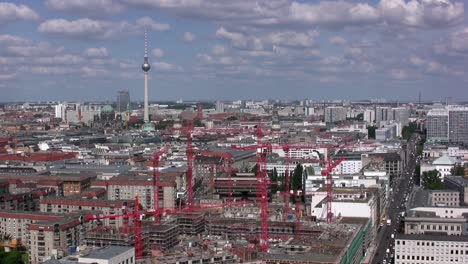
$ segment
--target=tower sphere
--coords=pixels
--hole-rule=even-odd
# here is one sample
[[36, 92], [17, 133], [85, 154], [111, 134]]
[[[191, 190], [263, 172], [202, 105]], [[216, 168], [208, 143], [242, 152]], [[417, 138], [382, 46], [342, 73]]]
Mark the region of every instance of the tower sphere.
[[149, 71], [151, 67], [149, 63], [146, 62], [142, 64], [142, 69], [144, 72], [148, 72]]

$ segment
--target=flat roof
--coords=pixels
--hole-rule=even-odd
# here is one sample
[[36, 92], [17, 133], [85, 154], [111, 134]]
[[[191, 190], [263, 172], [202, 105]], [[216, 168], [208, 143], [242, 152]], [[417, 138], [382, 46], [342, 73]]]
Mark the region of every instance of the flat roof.
[[458, 236], [441, 234], [439, 235], [433, 234], [415, 235], [411, 235], [397, 234], [395, 239], [406, 240], [422, 240], [441, 241], [445, 241], [464, 242], [468, 242], [468, 236]]
[[80, 259], [86, 258], [99, 259], [107, 260], [119, 255], [129, 250], [134, 250], [134, 248], [132, 247], [118, 246], [108, 246], [101, 248], [95, 249], [86, 254], [87, 255], [80, 256]]

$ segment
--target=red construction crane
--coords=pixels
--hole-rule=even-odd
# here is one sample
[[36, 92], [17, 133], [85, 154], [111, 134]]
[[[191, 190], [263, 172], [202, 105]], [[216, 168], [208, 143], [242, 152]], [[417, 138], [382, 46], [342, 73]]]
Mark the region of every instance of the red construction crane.
[[111, 219], [124, 218], [124, 223], [126, 222], [126, 218], [133, 218], [133, 228], [134, 236], [135, 258], [140, 260], [143, 256], [143, 249], [141, 233], [141, 217], [139, 209], [140, 204], [139, 203], [138, 196], [136, 196], [134, 204], [133, 213], [127, 213], [119, 215], [98, 215], [88, 214], [84, 216], [84, 221], [98, 220], [105, 219]]
[[193, 206], [193, 159], [192, 138], [192, 120], [190, 119], [186, 119], [186, 124], [185, 128], [186, 136], [186, 145], [187, 167], [187, 206], [189, 209], [189, 212]]
[[326, 177], [327, 199], [327, 223], [331, 223], [332, 221], [333, 216], [332, 209], [332, 170], [338, 166], [344, 159], [343, 157], [332, 163], [330, 157], [328, 160], [326, 169], [323, 169], [321, 173], [323, 177], [324, 176], [328, 176]]
[[151, 159], [153, 163], [153, 187], [154, 191], [153, 198], [155, 215], [154, 216], [154, 222], [155, 224], [159, 223], [160, 210], [159, 205], [159, 185], [160, 177], [159, 162], [162, 155], [167, 152], [170, 148], [171, 147], [166, 147], [162, 149], [155, 153]]
[[[93, 220], [112, 219], [123, 218], [124, 220], [124, 230], [128, 231], [128, 226], [125, 227], [128, 223], [128, 218], [132, 218], [133, 222], [134, 241], [135, 253], [135, 258], [140, 260], [143, 256], [143, 248], [142, 239], [141, 222], [144, 216], [151, 215], [155, 215], [156, 212], [152, 211], [140, 211], [140, 206], [138, 196], [135, 197], [133, 212], [129, 213], [126, 208], [124, 211], [124, 214], [116, 215], [100, 215], [86, 214], [82, 220], [86, 222]], [[213, 205], [194, 207], [191, 208], [187, 207], [181, 210], [173, 209], [175, 210], [163, 210], [163, 214], [174, 214], [182, 212], [197, 210], [201, 210], [221, 208], [225, 206], [224, 204], [220, 205]], [[250, 204], [249, 202], [243, 201], [239, 201], [237, 202], [233, 202], [231, 206], [241, 206]]]
[[267, 176], [266, 169], [266, 153], [262, 150], [266, 148], [271, 150], [271, 145], [266, 143], [262, 143], [261, 141], [263, 134], [259, 124], [257, 127], [257, 143], [258, 144], [244, 147], [232, 146], [233, 149], [248, 150], [256, 150], [256, 159], [257, 197], [257, 203], [260, 203], [261, 211], [261, 224], [260, 247], [262, 252], [267, 252], [268, 248], [268, 189], [267, 187], [269, 183]]
[[[231, 154], [227, 152], [211, 151], [202, 150], [197, 152], [200, 153], [198, 154], [205, 156], [213, 156], [222, 158], [224, 162], [227, 166], [228, 186], [228, 204], [230, 205], [232, 201], [232, 165], [233, 161], [232, 154]], [[214, 176], [211, 180], [213, 181], [212, 183], [214, 184]]]

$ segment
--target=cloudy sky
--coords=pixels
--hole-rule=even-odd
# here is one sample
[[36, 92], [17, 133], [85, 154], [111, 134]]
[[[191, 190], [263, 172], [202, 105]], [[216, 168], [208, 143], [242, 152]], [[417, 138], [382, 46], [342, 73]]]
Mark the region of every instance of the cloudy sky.
[[115, 100], [117, 90], [130, 89], [132, 99], [141, 100], [143, 93], [143, 75], [140, 67], [143, 60], [143, 36], [145, 28], [149, 31], [150, 73], [150, 100], [186, 99], [201, 100], [226, 99], [348, 99], [384, 98], [402, 100], [415, 100], [421, 90], [424, 99], [442, 100], [447, 96], [468, 101], [468, 24], [464, 10], [464, 0], [355, 0], [341, 1], [283, 0], [34, 0], [28, 1], [13, 0], [0, 3], [0, 101], [37, 100]]

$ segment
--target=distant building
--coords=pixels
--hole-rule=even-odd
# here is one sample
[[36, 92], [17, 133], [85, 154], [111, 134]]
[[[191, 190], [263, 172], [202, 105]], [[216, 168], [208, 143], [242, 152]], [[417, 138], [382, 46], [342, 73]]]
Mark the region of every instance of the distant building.
[[448, 134], [449, 118], [448, 111], [444, 109], [433, 109], [428, 112], [426, 125], [427, 127], [427, 142], [448, 142]]
[[449, 136], [449, 142], [468, 145], [468, 108], [451, 108], [449, 111], [449, 130], [448, 128]]
[[376, 107], [375, 112], [375, 124], [376, 122], [377, 126], [380, 126], [380, 123], [384, 121], [388, 121], [391, 120], [391, 109], [388, 107]]
[[381, 128], [376, 129], [375, 134], [376, 132], [376, 140], [379, 141], [386, 141], [395, 139], [398, 136], [401, 129], [399, 129], [399, 125], [396, 123], [392, 123], [390, 124], [385, 126]]
[[327, 107], [325, 110], [325, 122], [328, 123], [332, 123], [346, 120], [347, 110], [346, 108], [338, 106], [330, 106], [332, 107]]
[[130, 94], [128, 90], [118, 91], [117, 102], [117, 112], [121, 113], [126, 111], [131, 102], [130, 99]]
[[392, 108], [391, 111], [390, 119], [402, 124], [403, 125], [407, 125], [409, 121], [409, 110], [405, 107], [395, 107], [397, 108]]
[[66, 111], [67, 105], [65, 104], [59, 104], [54, 106], [55, 112], [55, 118], [60, 118], [64, 120], [66, 119]]
[[223, 113], [225, 109], [225, 106], [223, 102], [217, 101], [215, 106], [216, 110], [216, 112]]
[[363, 120], [368, 124], [372, 124], [374, 123], [376, 119], [375, 114], [375, 110], [373, 109], [366, 109], [363, 114]]
[[447, 142], [459, 144], [463, 144], [468, 145], [468, 108], [464, 107], [450, 107], [443, 109], [434, 109], [429, 111], [427, 115], [427, 138], [428, 142]]

